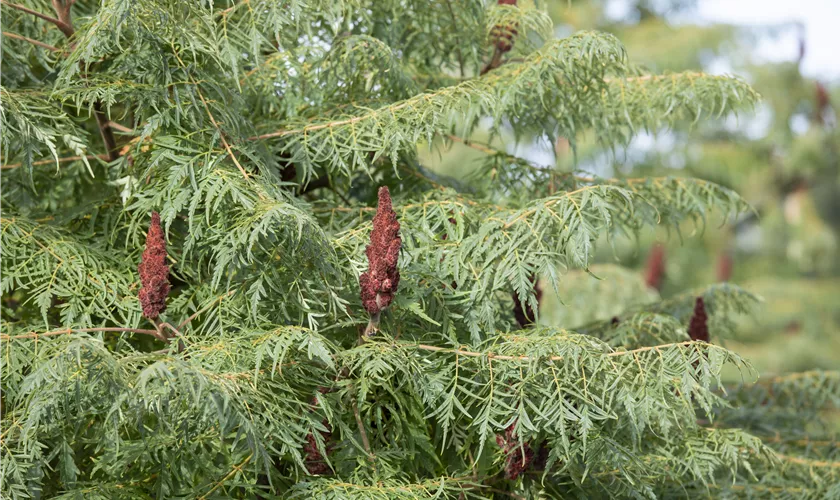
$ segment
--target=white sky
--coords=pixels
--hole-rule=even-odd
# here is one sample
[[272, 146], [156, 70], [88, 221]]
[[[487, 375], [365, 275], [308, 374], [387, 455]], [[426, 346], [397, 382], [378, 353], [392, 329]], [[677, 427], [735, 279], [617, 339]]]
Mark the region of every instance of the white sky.
[[[840, 0], [698, 0], [698, 17], [703, 20], [747, 26], [776, 25], [798, 21], [804, 23], [806, 38], [806, 54], [803, 63], [803, 72], [808, 76], [823, 79], [840, 80]], [[786, 35], [774, 40], [768, 40], [757, 47], [757, 56], [770, 60], [796, 60], [799, 50], [796, 30], [787, 30]]]

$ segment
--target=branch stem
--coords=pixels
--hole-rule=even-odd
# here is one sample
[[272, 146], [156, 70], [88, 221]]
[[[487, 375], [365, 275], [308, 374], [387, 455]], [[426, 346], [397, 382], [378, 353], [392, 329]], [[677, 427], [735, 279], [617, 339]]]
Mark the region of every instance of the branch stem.
[[60, 52], [63, 50], [53, 46], [34, 39], [29, 38], [15, 33], [3, 31], [2, 34], [3, 36], [24, 41], [31, 44], [50, 51], [55, 52]]
[[370, 443], [361, 418], [357, 402], [354, 397], [352, 401], [353, 410], [358, 429], [360, 433], [364, 449], [368, 455], [372, 465], [375, 472], [376, 470], [375, 458], [371, 450]]
[[32, 15], [53, 24], [57, 27], [64, 33], [66, 37], [70, 38], [74, 33], [72, 26], [57, 18], [52, 17], [21, 5], [2, 0], [0, 3], [9, 7]]
[[[454, 353], [461, 356], [474, 357], [485, 357], [496, 360], [515, 361], [530, 361], [534, 358], [527, 356], [521, 356], [501, 355], [490, 352], [479, 352], [435, 346], [423, 344], [419, 344], [415, 346], [421, 350], [436, 352]], [[608, 357], [617, 357], [629, 355], [672, 347], [685, 346], [702, 342], [690, 341], [686, 341], [675, 343], [663, 344], [655, 346], [651, 346], [625, 351], [618, 351], [605, 354]], [[552, 356], [546, 359], [553, 361], [559, 361], [565, 359], [563, 356]]]
[[55, 330], [42, 333], [34, 332], [30, 332], [25, 334], [10, 336], [11, 335], [0, 334], [0, 339], [5, 341], [21, 339], [37, 339], [41, 337], [46, 337], [77, 333], [107, 332], [124, 333], [137, 333], [152, 336], [165, 342], [169, 341], [156, 330], [132, 328], [108, 327], [98, 327], [96, 328], [67, 328], [59, 330]]
[[216, 303], [220, 302], [225, 298], [233, 294], [235, 291], [231, 290], [231, 291], [217, 297], [212, 301], [208, 304], [201, 308], [177, 325], [177, 329], [179, 330], [184, 327], [188, 324], [194, 319], [201, 314], [205, 312], [215, 305]]
[[[32, 162], [32, 166], [36, 166], [57, 163], [65, 163], [83, 160], [84, 159], [98, 159], [107, 160], [109, 155], [101, 154], [99, 155], [73, 156], [67, 157], [62, 157], [57, 159], [40, 160]], [[23, 166], [22, 162], [13, 164], [5, 164], [0, 167], [3, 170], [17, 168]]]
[[96, 101], [93, 106], [94, 110], [94, 114], [100, 134], [107, 151], [106, 158], [108, 162], [113, 161], [119, 158], [119, 150], [109, 121], [104, 111], [101, 101]]

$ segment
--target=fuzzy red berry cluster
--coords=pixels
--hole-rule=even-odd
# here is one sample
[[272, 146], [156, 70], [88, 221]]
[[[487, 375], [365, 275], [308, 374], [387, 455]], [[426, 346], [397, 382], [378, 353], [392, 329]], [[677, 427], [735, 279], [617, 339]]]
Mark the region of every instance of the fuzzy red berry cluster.
[[[514, 303], [514, 315], [517, 321], [522, 328], [525, 328], [533, 324], [536, 320], [537, 315], [529, 303], [524, 304], [521, 302], [517, 293], [513, 291], [512, 295]], [[540, 304], [541, 298], [543, 293], [536, 276], [532, 275], [530, 279], [534, 289], [537, 304]]]
[[695, 303], [694, 311], [689, 324], [688, 333], [691, 340], [697, 340], [705, 342], [709, 342], [710, 338], [708, 326], [708, 316], [705, 309], [704, 301], [702, 297], [697, 297]]
[[149, 319], [154, 320], [166, 309], [166, 299], [170, 290], [169, 273], [169, 268], [166, 262], [167, 253], [165, 237], [160, 221], [160, 215], [153, 211], [150, 225], [146, 239], [146, 245], [138, 269], [141, 285], [139, 296], [144, 316]]
[[544, 470], [548, 456], [548, 449], [545, 442], [541, 444], [536, 453], [529, 444], [520, 442], [515, 430], [517, 421], [515, 421], [506, 428], [504, 434], [500, 435], [496, 435], [496, 442], [506, 456], [505, 463], [505, 477], [511, 480], [515, 480], [530, 468], [537, 470]]
[[388, 188], [384, 186], [378, 190], [378, 205], [376, 214], [373, 221], [373, 229], [370, 236], [370, 243], [366, 249], [369, 266], [367, 271], [360, 275], [361, 298], [364, 308], [372, 315], [376, 315], [389, 306], [395, 295], [399, 285], [400, 275], [397, 264], [401, 245], [401, 239], [399, 235], [400, 225], [393, 210], [391, 198]]

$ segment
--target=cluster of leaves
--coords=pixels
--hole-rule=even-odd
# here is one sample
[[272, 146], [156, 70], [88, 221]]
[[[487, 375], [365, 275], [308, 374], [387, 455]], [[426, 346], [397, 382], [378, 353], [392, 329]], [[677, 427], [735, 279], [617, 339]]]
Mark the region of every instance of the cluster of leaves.
[[[569, 139], [590, 131], [605, 145], [623, 145], [637, 132], [724, 114], [755, 102], [756, 94], [739, 79], [692, 73], [649, 75], [632, 65], [616, 37], [590, 31], [555, 40], [548, 16], [534, 8], [479, 2], [325, 1], [280, 3], [266, 0], [200, 2], [31, 0], [22, 5], [3, 2], [3, 75], [3, 112], [2, 285], [3, 299], [2, 492], [9, 498], [265, 497], [358, 498], [491, 497], [495, 494], [665, 496], [676, 490], [697, 495], [755, 485], [755, 469], [784, 492], [792, 480], [770, 447], [735, 424], [721, 428], [698, 421], [735, 422], [726, 412], [738, 404], [718, 391], [723, 366], [745, 369], [745, 361], [724, 348], [685, 337], [696, 293], [666, 301], [635, 303], [615, 312], [619, 320], [584, 315], [589, 322], [518, 327], [511, 298], [537, 312], [534, 275], [559, 294], [567, 271], [588, 272], [598, 243], [634, 236], [645, 227], [689, 222], [702, 229], [711, 210], [729, 217], [747, 208], [735, 192], [705, 181], [687, 178], [609, 179], [554, 172], [492, 150], [486, 160], [496, 177], [466, 187], [422, 167], [416, 148], [419, 141], [468, 140], [478, 128]], [[402, 244], [399, 287], [380, 325], [380, 334], [361, 343], [358, 335], [370, 318], [361, 304], [359, 278], [364, 269], [378, 186], [390, 186]], [[141, 315], [137, 266], [152, 211], [161, 213], [172, 289], [161, 317], [151, 324]], [[748, 293], [724, 285], [704, 291], [713, 335], [726, 335], [729, 317], [753, 302]], [[504, 474], [512, 440], [546, 452], [544, 465]], [[515, 26], [515, 42], [493, 69], [483, 71], [495, 51], [490, 35], [497, 26]], [[828, 485], [834, 464], [813, 474]], [[837, 384], [819, 390], [836, 405]], [[513, 426], [503, 450], [495, 440]], [[327, 467], [310, 467], [316, 455]]]

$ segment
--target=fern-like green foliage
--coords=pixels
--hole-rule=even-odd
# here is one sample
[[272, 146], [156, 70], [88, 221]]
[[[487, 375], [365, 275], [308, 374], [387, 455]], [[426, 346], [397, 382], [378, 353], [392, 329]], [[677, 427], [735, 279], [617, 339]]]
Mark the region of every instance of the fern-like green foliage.
[[[2, 494], [4, 498], [318, 498], [357, 499], [725, 496], [838, 497], [836, 444], [801, 422], [819, 416], [840, 401], [836, 372], [752, 384], [750, 365], [720, 342], [735, 333], [733, 320], [761, 300], [732, 285], [716, 285], [662, 301], [629, 269], [595, 264], [597, 249], [660, 225], [689, 238], [750, 208], [735, 192], [705, 180], [682, 177], [609, 179], [537, 165], [472, 140], [475, 133], [570, 141], [588, 133], [606, 147], [620, 149], [636, 134], [723, 116], [756, 103], [757, 94], [738, 78], [691, 73], [651, 74], [632, 64], [618, 38], [588, 31], [558, 39], [547, 14], [527, 5], [487, 5], [484, 1], [252, 1], [3, 0], [2, 121]], [[402, 240], [399, 289], [373, 337], [360, 335], [370, 319], [359, 298], [359, 276], [365, 269], [378, 187], [389, 186]], [[137, 269], [152, 211], [160, 212], [166, 237], [172, 289], [164, 313], [155, 322], [142, 317]], [[485, 154], [475, 178], [461, 181], [429, 171], [417, 149], [421, 143], [444, 156], [451, 141], [465, 142]], [[570, 311], [523, 327], [514, 318], [516, 303], [540, 310], [534, 277]], [[698, 295], [705, 299], [713, 343], [692, 340], [688, 327]], [[742, 371], [746, 385], [731, 388], [720, 381], [724, 370]], [[494, 39], [503, 28], [514, 47], [499, 55]]]

